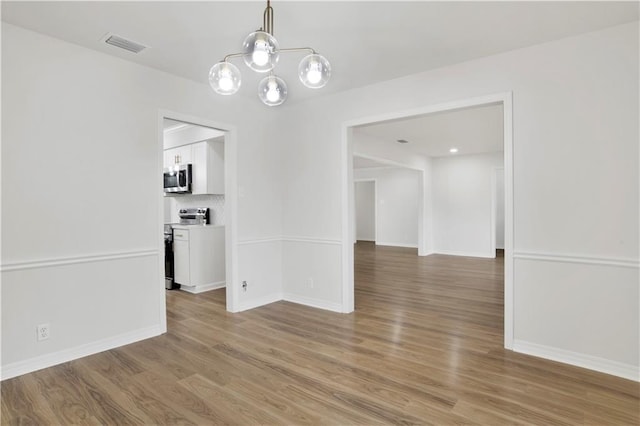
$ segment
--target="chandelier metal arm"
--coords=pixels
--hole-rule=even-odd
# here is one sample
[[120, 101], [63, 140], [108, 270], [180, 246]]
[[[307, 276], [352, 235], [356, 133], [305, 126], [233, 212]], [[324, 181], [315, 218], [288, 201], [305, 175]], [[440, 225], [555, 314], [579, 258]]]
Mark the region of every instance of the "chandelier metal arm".
[[318, 53], [312, 48], [308, 47], [301, 47], [297, 48], [283, 48], [279, 49], [279, 52], [289, 52], [304, 51], [309, 52], [313, 54], [314, 54]]
[[228, 62], [228, 59], [239, 57], [245, 56], [244, 55], [244, 53], [232, 53], [234, 54], [229, 54], [224, 57], [222, 62]]
[[[301, 47], [297, 48], [282, 48], [277, 51], [282, 52], [308, 52], [312, 54], [317, 54], [317, 53], [313, 48], [307, 47]], [[234, 54], [229, 54], [224, 57], [222, 62], [228, 62], [228, 60], [234, 58], [241, 57], [245, 55], [244, 53], [232, 53]]]

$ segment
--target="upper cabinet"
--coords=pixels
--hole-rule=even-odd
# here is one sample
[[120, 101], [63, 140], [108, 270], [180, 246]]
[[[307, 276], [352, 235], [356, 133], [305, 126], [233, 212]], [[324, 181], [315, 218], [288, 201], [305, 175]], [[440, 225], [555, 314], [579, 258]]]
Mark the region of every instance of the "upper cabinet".
[[224, 144], [223, 140], [215, 140], [209, 141], [199, 142], [192, 145], [193, 183], [192, 194], [224, 194]]
[[164, 167], [170, 167], [177, 164], [192, 164], [192, 194], [196, 195], [201, 194], [224, 194], [224, 138], [220, 137], [215, 139], [206, 141], [198, 142], [169, 149], [164, 151]]
[[191, 145], [185, 145], [174, 148], [168, 149], [164, 151], [164, 168], [179, 164], [184, 164], [193, 163], [192, 149]]

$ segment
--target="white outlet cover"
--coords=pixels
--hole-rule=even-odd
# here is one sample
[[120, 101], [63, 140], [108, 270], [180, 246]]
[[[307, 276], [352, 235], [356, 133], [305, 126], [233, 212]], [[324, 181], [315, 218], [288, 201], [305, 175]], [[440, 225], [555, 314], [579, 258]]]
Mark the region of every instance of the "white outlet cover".
[[48, 324], [41, 324], [37, 326], [37, 340], [40, 341], [48, 339], [50, 336], [50, 325]]

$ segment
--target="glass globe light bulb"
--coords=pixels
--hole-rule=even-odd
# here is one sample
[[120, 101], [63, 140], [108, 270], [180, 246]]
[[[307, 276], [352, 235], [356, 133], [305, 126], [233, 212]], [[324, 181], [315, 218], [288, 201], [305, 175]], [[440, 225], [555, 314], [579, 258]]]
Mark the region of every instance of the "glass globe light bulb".
[[280, 97], [280, 95], [277, 88], [278, 87], [276, 83], [272, 81], [270, 81], [267, 86], [266, 97], [269, 101], [274, 103], [278, 101]]
[[287, 99], [287, 87], [285, 81], [274, 75], [269, 75], [260, 82], [258, 86], [258, 91], [259, 97], [264, 104], [270, 106], [276, 106], [281, 104]]
[[313, 88], [320, 88], [326, 85], [331, 75], [331, 66], [327, 59], [320, 55], [314, 53], [303, 58], [299, 65], [299, 76], [300, 80], [306, 87]]
[[209, 81], [210, 85], [215, 92], [222, 95], [231, 95], [235, 93], [239, 90], [241, 83], [241, 76], [237, 67], [229, 62], [219, 62], [212, 67], [209, 74]]
[[268, 72], [272, 70], [278, 62], [279, 56], [279, 46], [277, 41], [273, 36], [266, 32], [262, 31], [257, 31], [248, 35], [243, 42], [243, 58], [246, 64], [253, 70], [257, 72]]
[[218, 79], [218, 84], [221, 90], [225, 92], [227, 92], [232, 89], [233, 85], [233, 82], [231, 76], [228, 72], [224, 72], [226, 73], [221, 74], [219, 81]]
[[322, 78], [322, 74], [321, 69], [319, 64], [315, 63], [310, 67], [310, 68], [308, 72], [307, 73], [307, 80], [312, 84], [316, 85], [320, 82]]
[[269, 53], [267, 44], [264, 42], [256, 42], [254, 48], [252, 55], [252, 59], [255, 64], [261, 67], [265, 65], [269, 62]]

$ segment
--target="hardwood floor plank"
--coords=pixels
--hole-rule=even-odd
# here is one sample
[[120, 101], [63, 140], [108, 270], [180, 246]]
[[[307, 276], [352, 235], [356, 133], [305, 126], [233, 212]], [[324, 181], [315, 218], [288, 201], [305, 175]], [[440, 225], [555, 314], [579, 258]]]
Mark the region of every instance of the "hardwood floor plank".
[[640, 383], [509, 351], [503, 349], [503, 257], [484, 259], [436, 255], [418, 258], [416, 250], [359, 243], [355, 247], [355, 313], [340, 314], [282, 301], [234, 315], [226, 312], [225, 289], [195, 295], [179, 291], [167, 291], [167, 334], [2, 382], [0, 398], [2, 424], [72, 424], [325, 425], [429, 424], [442, 425], [640, 425]]
[[192, 425], [199, 424], [190, 419], [190, 413], [184, 409], [173, 409], [171, 401], [164, 396], [157, 396], [153, 393], [153, 389], [149, 388], [132, 379], [126, 384], [122, 390], [138, 409], [144, 413], [146, 417], [151, 419], [150, 424]]
[[119, 408], [119, 414], [126, 416], [126, 420], [123, 420], [122, 423], [113, 423], [116, 424], [152, 424], [154, 420], [137, 407], [134, 400], [123, 390], [129, 382], [130, 378], [120, 378], [117, 385], [106, 377], [99, 371], [90, 367], [87, 363], [77, 363], [76, 368], [84, 375], [91, 378], [94, 381], [96, 386], [100, 391], [109, 395]]
[[[37, 383], [39, 392], [46, 396], [48, 405], [56, 417], [48, 422], [63, 424], [89, 424], [94, 422], [94, 417], [89, 407], [90, 405], [81, 392], [72, 384], [68, 382], [70, 376], [65, 372], [68, 368], [68, 362], [55, 367], [39, 371], [32, 373]], [[2, 392], [2, 396], [4, 399], [5, 392], [3, 387]]]
[[44, 424], [48, 422], [46, 415], [43, 415], [38, 398], [39, 393], [34, 393], [25, 382], [24, 377], [19, 377], [4, 381], [2, 384], [2, 392], [12, 395], [12, 404], [3, 403], [1, 410], [1, 424], [28, 424], [33, 425]]
[[282, 421], [269, 414], [258, 407], [247, 404], [243, 398], [211, 381], [197, 374], [179, 381], [180, 385], [204, 399], [216, 402], [216, 411], [225, 424], [278, 424]]
[[117, 349], [135, 360], [140, 364], [145, 365], [145, 370], [154, 369], [159, 371], [163, 370], [171, 374], [178, 379], [187, 377], [197, 372], [192, 367], [182, 361], [181, 357], [177, 356], [168, 356], [166, 352], [158, 349], [165, 347], [164, 343], [168, 336], [160, 336], [154, 341], [148, 340], [132, 344], [122, 348]]
[[191, 392], [188, 388], [183, 385], [191, 376], [177, 380], [164, 370], [159, 371], [153, 370], [149, 370], [145, 372], [135, 375], [133, 378], [139, 385], [147, 389], [159, 400], [176, 411], [184, 414], [188, 419], [196, 424], [219, 424], [227, 420], [220, 416], [215, 408], [215, 400], [203, 399]]

